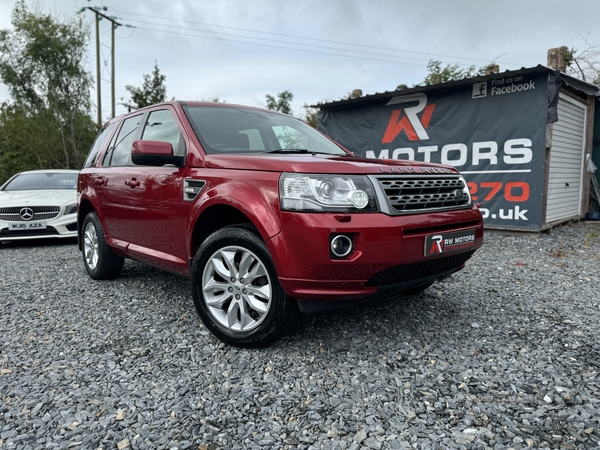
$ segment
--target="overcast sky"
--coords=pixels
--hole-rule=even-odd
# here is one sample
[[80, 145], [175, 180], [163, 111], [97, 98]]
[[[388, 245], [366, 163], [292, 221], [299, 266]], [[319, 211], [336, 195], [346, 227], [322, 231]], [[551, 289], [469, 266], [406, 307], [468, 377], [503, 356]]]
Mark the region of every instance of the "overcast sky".
[[[499, 1], [435, 0], [165, 0], [47, 0], [41, 2], [45, 10], [64, 18], [75, 14], [84, 6], [100, 6], [108, 8], [104, 13], [136, 28], [119, 27], [116, 32], [116, 97], [118, 103], [126, 103], [130, 97], [125, 85], [141, 86], [143, 75], [152, 73], [155, 61], [166, 78], [167, 96], [182, 100], [209, 100], [216, 97], [225, 102], [265, 107], [265, 94], [275, 95], [286, 89], [295, 94], [292, 106], [295, 115], [304, 116], [304, 105], [343, 98], [358, 87], [365, 94], [394, 90], [400, 82], [410, 86], [422, 82], [427, 74], [427, 61], [434, 59], [466, 68], [471, 65], [481, 67], [494, 60], [500, 65], [501, 71], [546, 64], [547, 49], [563, 45], [583, 50], [588, 44], [600, 44], [600, 0], [511, 0]], [[110, 116], [110, 26], [104, 19], [101, 24], [102, 83], [102, 109], [104, 119]], [[83, 13], [92, 30], [87, 67], [96, 78], [94, 16], [90, 10]], [[10, 20], [15, 0], [0, 0], [0, 29], [12, 28]], [[0, 102], [10, 99], [6, 86], [0, 84]], [[125, 106], [117, 105], [116, 114], [126, 112]], [[96, 90], [89, 93], [96, 105]]]

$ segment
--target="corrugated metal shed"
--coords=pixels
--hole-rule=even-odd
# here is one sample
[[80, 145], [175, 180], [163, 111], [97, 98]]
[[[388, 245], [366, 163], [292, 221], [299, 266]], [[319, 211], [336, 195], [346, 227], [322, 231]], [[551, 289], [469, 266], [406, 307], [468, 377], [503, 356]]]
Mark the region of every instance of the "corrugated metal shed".
[[582, 175], [584, 171], [585, 129], [587, 108], [585, 103], [561, 93], [558, 104], [558, 114], [559, 120], [553, 124], [552, 141], [552, 146], [549, 158], [549, 169], [548, 173], [545, 223], [552, 223], [580, 215], [582, 211], [583, 179]]
[[589, 175], [586, 170], [586, 154], [592, 154], [592, 131], [594, 122], [596, 98], [600, 96], [599, 87], [541, 65], [533, 67], [480, 76], [431, 85], [416, 86], [411, 88], [372, 94], [356, 98], [344, 99], [313, 105], [325, 113], [329, 111], [347, 114], [355, 108], [384, 106], [388, 100], [394, 97], [422, 93], [428, 94], [434, 91], [438, 94], [450, 93], [469, 85], [525, 75], [549, 73], [549, 96], [552, 89], [556, 92], [560, 89], [560, 94], [548, 108], [546, 136], [546, 154], [543, 209], [543, 229], [568, 220], [581, 218], [587, 213], [589, 193]]
[[[459, 86], [470, 85], [477, 82], [503, 78], [504, 77], [546, 72], [553, 70], [541, 65], [530, 68], [522, 68], [518, 70], [506, 71], [494, 74], [461, 79], [439, 84], [418, 86], [411, 88], [400, 90], [388, 91], [380, 93], [371, 94], [356, 98], [350, 99], [345, 99], [313, 105], [311, 107], [323, 109], [328, 109], [350, 107], [360, 104], [375, 103], [399, 94], [406, 95], [421, 92], [435, 90], [451, 90]], [[561, 79], [565, 86], [585, 94], [596, 96], [600, 95], [600, 90], [597, 86], [587, 83], [565, 74], [561, 74]]]

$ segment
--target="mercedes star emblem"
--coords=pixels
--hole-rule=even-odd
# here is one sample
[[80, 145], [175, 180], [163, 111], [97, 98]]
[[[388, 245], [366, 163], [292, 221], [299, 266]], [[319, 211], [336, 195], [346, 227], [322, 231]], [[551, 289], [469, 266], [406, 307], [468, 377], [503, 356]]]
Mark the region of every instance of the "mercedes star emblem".
[[28, 221], [34, 218], [34, 212], [31, 208], [25, 207], [20, 210], [20, 216], [21, 216], [23, 220]]

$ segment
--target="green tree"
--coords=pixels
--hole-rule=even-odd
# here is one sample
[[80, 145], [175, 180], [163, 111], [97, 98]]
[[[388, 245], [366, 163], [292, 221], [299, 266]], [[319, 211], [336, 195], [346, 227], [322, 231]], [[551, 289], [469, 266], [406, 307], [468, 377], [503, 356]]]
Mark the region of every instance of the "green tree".
[[166, 76], [160, 73], [159, 68], [155, 60], [155, 66], [151, 76], [144, 73], [142, 86], [138, 88], [129, 84], [124, 87], [131, 93], [131, 102], [133, 103], [135, 110], [141, 108], [166, 101], [167, 97], [165, 84]]
[[[444, 67], [442, 67], [442, 62], [437, 60], [430, 60], [427, 65], [428, 74], [422, 83], [426, 85], [433, 84], [437, 84], [481, 75], [485, 75], [486, 67], [478, 68], [473, 65], [467, 68], [461, 69], [458, 64], [448, 64]], [[402, 83], [395, 88], [398, 90], [408, 89], [407, 85]]]
[[314, 128], [317, 129], [318, 125], [318, 116], [317, 118], [318, 110], [306, 104], [305, 103], [304, 108], [306, 111], [304, 119], [305, 122], [310, 125]]
[[477, 69], [474, 65], [461, 70], [458, 64], [448, 64], [444, 67], [442, 67], [442, 61], [430, 60], [427, 66], [429, 73], [425, 78], [424, 83], [427, 84], [437, 84], [465, 78], [470, 78], [479, 75], [485, 75], [485, 67]]
[[86, 71], [86, 51], [90, 33], [80, 17], [63, 21], [43, 12], [38, 3], [29, 9], [24, 0], [18, 0], [13, 10], [11, 19], [13, 30], [0, 30], [0, 81], [7, 86], [13, 101], [0, 106], [0, 157], [1, 177], [6, 178], [5, 172], [38, 168], [80, 168], [97, 131], [90, 116], [90, 103], [89, 90], [92, 76]]
[[574, 48], [560, 47], [558, 49], [562, 54], [565, 60], [566, 66], [566, 73], [582, 80], [596, 85], [600, 84], [600, 44], [594, 44], [587, 36], [581, 38], [585, 43], [582, 50], [578, 50]]
[[282, 112], [282, 113], [292, 115], [291, 102], [294, 96], [292, 92], [288, 90], [284, 90], [278, 94], [276, 98], [270, 95], [266, 94], [267, 103], [266, 105], [267, 109]]
[[221, 100], [218, 95], [211, 97], [207, 99], [202, 99], [203, 102], [208, 102], [223, 103], [227, 103], [223, 100]]
[[[13, 174], [27, 169], [47, 167], [47, 155], [40, 153], [51, 147], [48, 142], [43, 142], [40, 126], [45, 123], [38, 120], [33, 120], [24, 109], [5, 102], [0, 109], [0, 185]], [[47, 137], [52, 138], [53, 133]]]

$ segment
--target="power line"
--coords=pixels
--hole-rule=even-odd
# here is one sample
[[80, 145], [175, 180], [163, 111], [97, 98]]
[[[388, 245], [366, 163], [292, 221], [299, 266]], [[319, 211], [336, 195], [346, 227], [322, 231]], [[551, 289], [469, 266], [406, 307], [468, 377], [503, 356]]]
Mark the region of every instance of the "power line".
[[[336, 51], [349, 52], [377, 56], [390, 56], [394, 58], [400, 58], [418, 61], [430, 61], [427, 59], [405, 56], [397, 56], [381, 53], [376, 53], [358, 50], [346, 49], [326, 46], [311, 44], [288, 42], [283, 42], [279, 40], [265, 38], [228, 34], [225, 36], [231, 36], [271, 42], [279, 42], [292, 45], [316, 48]], [[198, 37], [204, 37], [212, 39], [217, 39], [256, 45], [260, 45], [261, 44], [243, 41], [238, 41], [221, 37], [222, 38], [216, 38], [211, 36], [199, 35], [194, 35]], [[138, 21], [140, 20], [134, 20], [135, 22], [166, 27], [176, 28], [175, 26], [160, 24], [161, 23]], [[176, 27], [178, 29], [198, 31], [192, 28]], [[294, 49], [293, 47], [285, 47], [277, 46], [277, 48]], [[211, 33], [210, 31], [204, 31], [200, 30], [200, 32]], [[167, 31], [165, 30], [153, 30], [156, 31]], [[187, 35], [189, 34], [182, 33], [182, 35]], [[137, 28], [144, 29], [141, 26]]]
[[178, 35], [192, 37], [198, 37], [208, 39], [240, 43], [250, 45], [256, 45], [271, 48], [296, 51], [300, 52], [343, 57], [366, 60], [392, 63], [410, 65], [421, 67], [424, 65], [422, 64], [412, 63], [403, 61], [383, 60], [385, 59], [372, 58], [350, 55], [345, 55], [339, 54], [335, 55], [331, 53], [325, 52], [314, 51], [303, 49], [256, 43], [241, 41], [233, 39], [229, 39], [207, 36], [197, 35], [186, 33], [180, 33], [173, 31], [163, 30], [136, 26], [137, 29]]
[[[120, 11], [121, 14], [136, 16], [153, 18], [180, 23], [187, 23], [195, 25], [240, 31], [259, 34], [305, 40], [307, 41], [320, 42], [346, 46], [368, 48], [377, 50], [399, 52], [421, 55], [427, 55], [431, 56], [472, 61], [491, 62], [488, 60], [451, 55], [440, 54], [418, 51], [394, 48], [344, 42], [340, 41], [322, 39], [271, 32], [219, 25], [193, 21], [175, 19], [164, 17], [124, 11]], [[251, 36], [238, 36], [253, 39], [265, 39]], [[503, 63], [518, 66], [522, 66], [522, 64], [507, 62]], [[290, 42], [285, 42], [294, 45], [308, 45], [305, 44]], [[149, 23], [135, 19], [129, 19], [142, 23]], [[344, 49], [335, 49], [345, 51], [353, 51]], [[157, 24], [163, 26], [172, 26], [164, 24]], [[215, 33], [207, 30], [208, 33]]]

